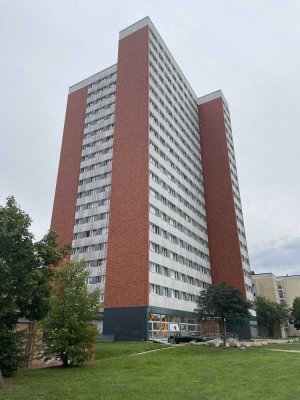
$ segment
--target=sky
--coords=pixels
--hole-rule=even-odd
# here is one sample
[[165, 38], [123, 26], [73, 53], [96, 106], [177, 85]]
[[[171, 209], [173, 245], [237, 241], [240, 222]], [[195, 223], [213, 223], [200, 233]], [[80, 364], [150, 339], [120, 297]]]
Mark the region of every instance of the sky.
[[118, 32], [148, 15], [159, 32], [196, 93], [201, 96], [221, 88], [229, 104], [242, 202], [251, 266], [256, 273], [272, 272], [278, 275], [300, 274], [300, 126], [299, 122], [300, 86], [300, 2], [296, 0], [184, 0], [105, 0], [0, 0], [0, 71], [1, 75], [0, 106], [1, 133], [0, 152], [0, 204], [4, 206], [7, 196], [14, 195], [20, 206], [33, 218], [32, 231], [38, 240], [49, 230], [61, 143], [68, 87], [117, 62]]

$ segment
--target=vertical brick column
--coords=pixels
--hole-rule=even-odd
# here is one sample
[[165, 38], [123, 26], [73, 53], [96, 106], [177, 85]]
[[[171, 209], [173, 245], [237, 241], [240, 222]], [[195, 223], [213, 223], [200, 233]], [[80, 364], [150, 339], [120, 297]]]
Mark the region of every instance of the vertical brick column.
[[51, 229], [55, 230], [59, 235], [58, 241], [62, 245], [67, 243], [72, 244], [73, 231], [78, 187], [83, 136], [85, 118], [88, 87], [87, 86], [68, 95], [65, 122], [61, 150], [54, 201], [51, 224]]
[[148, 214], [149, 192], [149, 100], [149, 30], [147, 26], [123, 38], [119, 42], [114, 139], [112, 173], [108, 250], [106, 274], [105, 299], [106, 318], [108, 308], [121, 307], [147, 306], [149, 295], [149, 274], [148, 270], [149, 248], [148, 242], [149, 236]]
[[201, 143], [201, 151], [203, 167], [203, 175], [207, 220], [210, 258], [213, 283], [225, 282], [241, 289], [246, 298], [241, 254], [234, 203], [226, 136], [222, 97], [212, 100], [198, 106], [199, 111]]

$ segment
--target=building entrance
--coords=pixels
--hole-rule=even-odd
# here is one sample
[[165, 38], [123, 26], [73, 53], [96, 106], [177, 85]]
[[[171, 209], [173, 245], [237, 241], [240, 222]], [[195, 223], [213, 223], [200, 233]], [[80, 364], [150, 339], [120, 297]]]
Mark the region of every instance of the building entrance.
[[164, 339], [168, 337], [169, 333], [180, 332], [190, 332], [201, 331], [201, 327], [195, 318], [179, 317], [181, 316], [149, 313], [148, 326], [148, 335], [149, 339]]

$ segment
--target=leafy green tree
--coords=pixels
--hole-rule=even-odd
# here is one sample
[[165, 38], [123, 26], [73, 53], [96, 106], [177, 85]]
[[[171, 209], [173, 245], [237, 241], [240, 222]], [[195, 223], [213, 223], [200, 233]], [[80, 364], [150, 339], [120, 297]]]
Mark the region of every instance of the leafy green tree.
[[31, 221], [30, 217], [20, 208], [13, 197], [9, 197], [5, 206], [0, 206], [0, 368], [4, 376], [11, 376], [24, 362], [24, 346], [25, 332], [16, 331], [16, 324], [21, 317], [33, 320], [43, 318], [48, 310], [51, 291], [50, 280], [52, 272], [51, 265], [56, 266], [66, 253], [68, 248], [58, 249], [57, 234], [50, 230], [41, 241], [35, 243], [33, 234], [29, 232]]
[[294, 326], [298, 331], [300, 328], [300, 297], [296, 297], [293, 302], [292, 312], [291, 312], [293, 319]]
[[250, 317], [249, 309], [252, 307], [251, 303], [244, 299], [241, 290], [226, 283], [219, 283], [208, 287], [207, 289], [201, 291], [197, 301], [197, 307], [195, 311], [200, 320], [208, 320], [213, 319], [222, 321], [224, 333], [223, 338], [225, 347], [226, 343], [226, 322], [231, 321], [241, 322]]
[[262, 328], [265, 327], [268, 331], [270, 337], [274, 337], [274, 330], [276, 326], [281, 327], [288, 323], [290, 314], [290, 310], [285, 303], [281, 304], [271, 301], [262, 296], [258, 296], [256, 303], [256, 309], [258, 325]]
[[59, 357], [65, 367], [76, 365], [82, 363], [91, 358], [95, 342], [96, 332], [94, 327], [91, 323], [92, 320], [99, 319], [101, 306], [99, 298], [100, 298], [98, 289], [88, 294], [86, 283], [88, 273], [84, 262], [76, 262], [66, 261], [57, 271], [54, 283], [50, 309], [45, 319], [41, 322], [41, 326], [44, 330], [43, 344], [41, 348], [41, 352], [43, 356], [54, 356]]

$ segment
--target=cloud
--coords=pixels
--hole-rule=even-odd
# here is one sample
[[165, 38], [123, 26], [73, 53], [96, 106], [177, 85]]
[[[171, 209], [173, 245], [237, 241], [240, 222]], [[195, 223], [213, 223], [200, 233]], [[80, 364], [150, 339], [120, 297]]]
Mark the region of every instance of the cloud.
[[252, 255], [251, 260], [252, 270], [257, 273], [266, 272], [272, 272], [276, 275], [296, 274], [300, 274], [300, 236], [296, 237], [286, 236], [274, 241], [254, 246], [250, 249]]
[[299, 272], [300, 264], [296, 249], [290, 248], [297, 240], [285, 236], [300, 237], [300, 187], [299, 172], [300, 168], [299, 99], [300, 76], [299, 71], [300, 53], [294, 50], [299, 47], [300, 27], [299, 21], [300, 3], [295, 1], [285, 2], [264, 2], [257, 0], [243, 2], [239, 1], [215, 2], [189, 0], [150, 2], [146, 0], [109, 1], [89, 0], [77, 0], [71, 8], [70, 1], [1, 1], [0, 25], [1, 58], [0, 69], [2, 75], [0, 118], [2, 123], [0, 169], [0, 204], [4, 204], [7, 196], [13, 194], [20, 205], [33, 219], [32, 230], [37, 240], [41, 238], [49, 228], [58, 166], [68, 88], [71, 85], [117, 62], [118, 31], [149, 15], [195, 91], [199, 96], [221, 88], [229, 102], [243, 210], [248, 241], [254, 271], [274, 269], [281, 274]]

